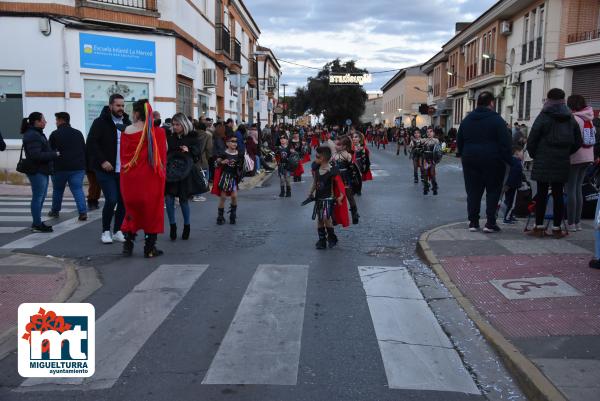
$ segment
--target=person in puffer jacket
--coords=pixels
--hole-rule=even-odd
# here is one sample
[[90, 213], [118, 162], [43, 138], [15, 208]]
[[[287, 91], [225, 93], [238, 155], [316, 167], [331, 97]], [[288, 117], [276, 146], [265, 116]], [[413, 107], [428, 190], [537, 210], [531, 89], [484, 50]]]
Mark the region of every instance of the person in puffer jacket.
[[584, 97], [580, 95], [572, 95], [567, 99], [567, 104], [579, 126], [582, 136], [583, 143], [581, 148], [570, 157], [571, 163], [567, 187], [567, 206], [568, 230], [572, 232], [581, 230], [580, 222], [582, 213], [583, 201], [582, 187], [586, 172], [589, 166], [594, 160], [595, 131], [592, 121], [594, 117], [593, 109], [587, 105]]

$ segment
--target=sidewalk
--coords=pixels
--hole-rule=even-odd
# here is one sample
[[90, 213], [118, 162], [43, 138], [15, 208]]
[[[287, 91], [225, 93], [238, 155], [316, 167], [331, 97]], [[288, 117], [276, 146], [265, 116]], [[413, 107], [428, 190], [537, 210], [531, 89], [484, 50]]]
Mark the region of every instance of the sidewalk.
[[4, 358], [6, 354], [16, 349], [17, 339], [17, 312], [20, 304], [30, 302], [64, 302], [72, 295], [80, 284], [75, 266], [69, 262], [61, 259], [34, 255], [13, 253], [6, 251], [0, 251], [0, 359]]
[[524, 235], [524, 218], [516, 226], [502, 225], [503, 233], [496, 234], [470, 233], [465, 222], [437, 228], [424, 234], [419, 242], [419, 249], [430, 264], [486, 338], [494, 345], [530, 399], [585, 401], [600, 399], [600, 271], [587, 267], [594, 249], [593, 230], [590, 221], [583, 223], [584, 230], [559, 240], [549, 238], [537, 239]]

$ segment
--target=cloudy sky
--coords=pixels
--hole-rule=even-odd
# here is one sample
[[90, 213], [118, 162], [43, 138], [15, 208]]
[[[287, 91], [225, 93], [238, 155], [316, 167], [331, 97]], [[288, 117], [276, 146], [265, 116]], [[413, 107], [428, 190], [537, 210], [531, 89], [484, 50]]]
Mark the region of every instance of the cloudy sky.
[[[454, 29], [456, 21], [472, 21], [497, 1], [494, 0], [276, 0], [244, 0], [262, 32], [259, 42], [262, 46], [270, 47], [279, 59], [319, 68], [335, 58], [358, 60], [358, 67], [366, 68], [371, 72], [402, 68], [424, 62], [439, 51], [442, 45], [454, 35]], [[316, 71], [281, 62], [283, 72], [282, 83], [291, 84], [289, 90], [298, 86], [304, 86], [308, 77], [314, 75]], [[373, 83], [366, 86], [367, 91], [377, 91], [395, 73], [375, 74]]]

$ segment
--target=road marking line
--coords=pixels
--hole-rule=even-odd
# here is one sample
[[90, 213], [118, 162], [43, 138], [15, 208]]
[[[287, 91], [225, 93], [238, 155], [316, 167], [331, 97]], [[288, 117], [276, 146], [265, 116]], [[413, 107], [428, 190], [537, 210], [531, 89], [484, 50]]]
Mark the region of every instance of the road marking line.
[[29, 216], [14, 216], [0, 215], [0, 222], [31, 222], [33, 217]]
[[[26, 197], [24, 196], [13, 196], [15, 197], [9, 196], [0, 196], [0, 202], [5, 201], [29, 201], [31, 200], [31, 196]], [[63, 196], [63, 202], [67, 201], [73, 201], [74, 203], [74, 198], [65, 196], [64, 198]], [[46, 201], [51, 201], [52, 195], [51, 197], [52, 192], [50, 190], [49, 193], [50, 196], [46, 196]]]
[[29, 227], [27, 226], [23, 226], [21, 227], [0, 227], [0, 234], [12, 234], [25, 229]]
[[390, 175], [390, 173], [388, 171], [384, 170], [371, 170], [373, 177], [389, 177]]
[[202, 384], [247, 384], [296, 385], [298, 373], [308, 274], [309, 267], [305, 265], [259, 265], [244, 295], [232, 322], [204, 379]]
[[16, 391], [81, 390], [107, 389], [113, 386], [134, 357], [207, 269], [209, 265], [161, 265], [127, 294], [96, 321], [96, 364], [94, 376], [87, 378], [31, 378], [24, 381]]
[[83, 222], [78, 220], [78, 216], [53, 226], [53, 233], [34, 233], [12, 242], [1, 247], [0, 249], [30, 249], [49, 241], [59, 236], [86, 225], [101, 218], [102, 216], [101, 211], [99, 210], [88, 213], [88, 220]]
[[[0, 213], [31, 213], [31, 209], [29, 208], [4, 208], [0, 207]], [[75, 209], [63, 209], [59, 212], [62, 213], [70, 213], [75, 211]], [[52, 209], [50, 208], [44, 208], [42, 211], [43, 214], [48, 212]], [[0, 206], [2, 206], [1, 202]]]
[[[27, 201], [23, 200], [24, 201], [4, 201], [0, 202], [0, 206], [28, 206], [31, 204], [31, 200]], [[68, 201], [62, 203], [62, 206], [76, 206], [75, 202]], [[52, 202], [50, 201], [45, 201], [44, 204], [45, 207], [51, 206]]]
[[358, 270], [365, 290], [369, 308], [385, 369], [389, 387], [393, 389], [452, 391], [476, 394], [481, 394], [472, 378], [466, 370], [458, 354], [441, 328], [433, 313], [424, 299], [407, 269], [403, 267], [358, 266]]

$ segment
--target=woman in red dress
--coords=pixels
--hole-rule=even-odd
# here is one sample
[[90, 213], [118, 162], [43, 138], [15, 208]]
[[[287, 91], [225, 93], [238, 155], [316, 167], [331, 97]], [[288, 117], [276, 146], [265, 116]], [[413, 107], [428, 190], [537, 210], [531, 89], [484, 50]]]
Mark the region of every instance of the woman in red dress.
[[122, 169], [120, 179], [121, 191], [126, 213], [121, 229], [126, 239], [123, 250], [123, 256], [132, 256], [135, 238], [138, 231], [143, 230], [145, 234], [144, 257], [151, 258], [159, 256], [164, 253], [156, 248], [157, 235], [164, 232], [164, 198], [166, 170], [166, 137], [165, 132], [162, 128], [154, 126], [152, 109], [147, 100], [143, 99], [133, 103], [133, 124], [128, 127], [121, 137], [120, 154]]

